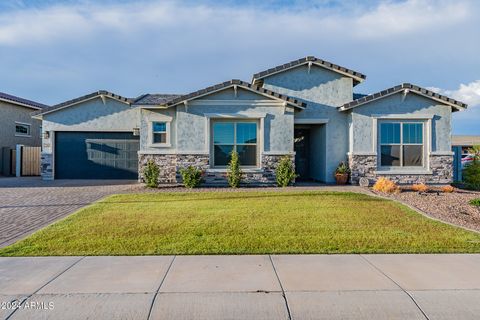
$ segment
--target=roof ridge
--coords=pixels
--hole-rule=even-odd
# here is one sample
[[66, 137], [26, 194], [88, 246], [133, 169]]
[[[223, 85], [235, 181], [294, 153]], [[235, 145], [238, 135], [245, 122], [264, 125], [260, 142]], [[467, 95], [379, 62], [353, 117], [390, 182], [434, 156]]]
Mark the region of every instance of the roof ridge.
[[381, 91], [364, 96], [344, 104], [338, 108], [342, 111], [348, 110], [385, 96], [400, 92], [402, 90], [413, 90], [413, 91], [434, 99], [443, 101], [450, 105], [462, 108], [466, 108], [469, 106], [462, 102], [449, 97], [408, 82], [404, 82], [404, 83], [385, 89]]
[[128, 104], [132, 104], [132, 99], [124, 97], [106, 90], [97, 90], [97, 91], [75, 98], [57, 104], [37, 111], [32, 113], [33, 116], [35, 116], [46, 113], [49, 113], [58, 109], [59, 109], [93, 98], [97, 96], [108, 96], [112, 98], [116, 99]]
[[295, 98], [282, 94], [276, 92], [248, 82], [242, 80], [236, 79], [231, 79], [193, 92], [180, 96], [167, 102], [162, 105], [167, 106], [172, 106], [177, 104], [183, 101], [192, 99], [212, 92], [221, 89], [226, 88], [232, 85], [237, 85], [245, 87], [263, 94], [269, 95], [278, 99], [280, 99], [297, 106], [300, 108], [305, 108], [305, 103]]
[[285, 63], [254, 74], [252, 80], [253, 84], [257, 80], [268, 76], [272, 74], [284, 71], [294, 67], [299, 66], [308, 62], [316, 62], [324, 67], [340, 73], [346, 74], [352, 77], [357, 79], [357, 84], [366, 79], [366, 75], [359, 72], [353, 70], [313, 56], [307, 56], [302, 58]]
[[4, 92], [0, 92], [0, 99], [8, 100], [9, 101], [15, 103], [29, 106], [34, 108], [41, 109], [49, 107], [50, 106], [35, 101], [23, 98], [9, 94]]

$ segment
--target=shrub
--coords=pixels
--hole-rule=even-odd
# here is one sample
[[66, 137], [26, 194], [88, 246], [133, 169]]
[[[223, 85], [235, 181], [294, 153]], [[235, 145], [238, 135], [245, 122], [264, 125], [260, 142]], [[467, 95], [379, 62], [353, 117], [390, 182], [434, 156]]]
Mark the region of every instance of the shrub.
[[480, 160], [474, 159], [475, 160], [471, 163], [465, 166], [463, 173], [464, 181], [467, 188], [475, 190], [480, 190]]
[[144, 170], [144, 180], [146, 184], [146, 186], [150, 188], [154, 188], [158, 187], [159, 169], [159, 168], [155, 163], [152, 159], [148, 160], [146, 166]]
[[290, 157], [289, 156], [285, 156], [280, 159], [280, 160], [275, 172], [276, 174], [276, 181], [278, 186], [281, 187], [286, 187], [292, 183], [296, 177], [294, 166], [292, 161]]
[[478, 199], [474, 199], [469, 202], [470, 204], [475, 206], [480, 207], [480, 198], [476, 198]]
[[346, 163], [342, 161], [337, 167], [335, 171], [335, 174], [350, 174], [350, 169], [348, 165]]
[[232, 151], [231, 154], [231, 159], [229, 163], [227, 177], [228, 183], [230, 187], [235, 188], [239, 187], [242, 177], [243, 173], [240, 169], [240, 163], [238, 154], [236, 151]]
[[456, 190], [455, 189], [453, 186], [447, 185], [448, 186], [444, 186], [441, 188], [442, 192], [447, 193], [452, 193]]
[[400, 189], [397, 184], [396, 184], [392, 181], [386, 178], [382, 177], [380, 177], [376, 182], [373, 187], [373, 191], [374, 190], [378, 192], [389, 193], [399, 193]]
[[202, 180], [202, 171], [199, 169], [192, 166], [188, 166], [188, 167], [180, 169], [180, 173], [182, 177], [184, 186], [188, 188], [193, 188], [197, 187], [201, 184]]
[[421, 193], [425, 193], [429, 191], [429, 187], [423, 183], [419, 183], [421, 184], [415, 184], [411, 186], [412, 190]]

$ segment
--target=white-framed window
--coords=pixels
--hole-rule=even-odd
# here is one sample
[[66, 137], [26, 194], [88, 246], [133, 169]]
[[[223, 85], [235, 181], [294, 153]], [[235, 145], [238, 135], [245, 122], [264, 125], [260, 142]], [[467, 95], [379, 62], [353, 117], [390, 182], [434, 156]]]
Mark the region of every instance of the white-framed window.
[[236, 151], [239, 155], [239, 162], [242, 167], [258, 167], [259, 163], [259, 152], [258, 143], [259, 129], [258, 121], [254, 120], [212, 120], [212, 140], [211, 157], [214, 168], [226, 168], [231, 160], [231, 151]]
[[153, 121], [151, 124], [151, 143], [154, 145], [169, 145], [170, 143], [170, 129], [170, 123], [166, 121]]
[[31, 125], [26, 123], [16, 122], [15, 123], [15, 135], [18, 136], [23, 136], [30, 137], [31, 135]]
[[397, 167], [401, 168], [410, 167], [412, 168], [425, 166], [425, 125], [423, 121], [415, 121], [411, 120], [399, 121], [383, 121], [379, 123], [379, 163], [380, 167], [393, 168]]

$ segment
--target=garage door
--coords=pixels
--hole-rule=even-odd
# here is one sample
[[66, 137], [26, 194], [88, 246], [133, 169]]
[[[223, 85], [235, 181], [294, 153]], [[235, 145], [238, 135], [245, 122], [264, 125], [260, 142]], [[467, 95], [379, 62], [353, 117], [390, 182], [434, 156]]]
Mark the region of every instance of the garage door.
[[130, 132], [60, 132], [55, 132], [55, 177], [58, 179], [137, 179], [138, 173], [138, 163], [139, 137], [134, 135]]

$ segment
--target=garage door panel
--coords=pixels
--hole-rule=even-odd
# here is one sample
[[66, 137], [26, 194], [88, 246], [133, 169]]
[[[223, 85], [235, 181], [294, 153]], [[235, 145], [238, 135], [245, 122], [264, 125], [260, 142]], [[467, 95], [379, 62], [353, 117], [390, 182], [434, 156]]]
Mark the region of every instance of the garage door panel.
[[138, 160], [139, 140], [138, 136], [133, 136], [132, 133], [126, 132], [104, 133], [106, 132], [57, 132], [55, 136], [55, 176], [59, 179], [65, 178], [72, 179], [78, 178], [83, 179], [136, 179], [138, 175]]

